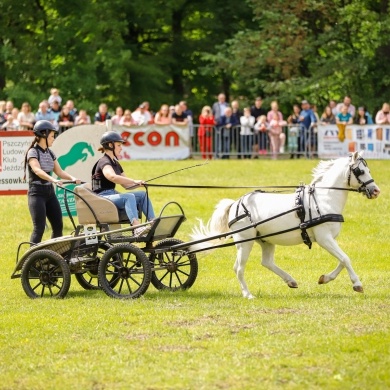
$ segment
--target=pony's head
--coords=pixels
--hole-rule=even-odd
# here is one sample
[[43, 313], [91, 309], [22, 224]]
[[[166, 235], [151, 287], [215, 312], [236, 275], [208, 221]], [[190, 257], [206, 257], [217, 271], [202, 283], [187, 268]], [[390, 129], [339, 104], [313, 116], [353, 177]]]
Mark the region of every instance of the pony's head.
[[356, 188], [370, 199], [374, 199], [378, 197], [380, 193], [380, 189], [376, 184], [370, 173], [369, 169], [366, 162], [363, 157], [363, 152], [355, 152], [350, 155], [348, 178], [348, 187]]

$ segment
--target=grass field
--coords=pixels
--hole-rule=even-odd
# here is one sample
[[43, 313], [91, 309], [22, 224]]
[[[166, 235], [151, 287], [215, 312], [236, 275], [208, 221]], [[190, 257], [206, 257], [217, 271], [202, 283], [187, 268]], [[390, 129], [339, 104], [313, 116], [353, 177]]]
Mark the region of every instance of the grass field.
[[[69, 293], [64, 300], [30, 300], [24, 293], [20, 281], [9, 279], [15, 265], [17, 245], [29, 239], [31, 224], [25, 196], [1, 196], [0, 226], [3, 230], [0, 251], [2, 270], [0, 277], [0, 389], [150, 389], [390, 389], [390, 264], [389, 259], [390, 161], [369, 161], [370, 171], [383, 192], [377, 200], [368, 200], [359, 194], [350, 193], [344, 213], [345, 222], [338, 242], [350, 257], [365, 289], [365, 294], [354, 293], [347, 272], [343, 271], [335, 281], [326, 285], [316, 284], [320, 275], [334, 269], [337, 261], [315, 244], [310, 251], [305, 245], [293, 247], [278, 247], [276, 253], [277, 263], [294, 276], [299, 284], [299, 289], [289, 289], [281, 279], [260, 265], [260, 249], [256, 246], [251, 255], [246, 274], [248, 285], [257, 298], [253, 300], [243, 300], [233, 269], [235, 247], [220, 249], [205, 257], [199, 258], [199, 274], [194, 286], [188, 291], [171, 293], [158, 291], [151, 286], [143, 297], [137, 300], [125, 301], [111, 299], [101, 291], [86, 291], [81, 288], [73, 277]], [[258, 160], [230, 161], [211, 161], [207, 166], [182, 171], [154, 183], [218, 185], [297, 185], [302, 181], [309, 184], [316, 160], [262, 161]], [[198, 217], [207, 220], [211, 215], [214, 206], [222, 197], [237, 198], [246, 190], [202, 190], [151, 188], [150, 193], [157, 213], [167, 201], [175, 200], [183, 206], [187, 217], [176, 237], [188, 241], [190, 232]], [[127, 175], [139, 179], [146, 179], [194, 164], [198, 161], [136, 161], [123, 164]], [[71, 226], [67, 219], [64, 234], [70, 234]]]

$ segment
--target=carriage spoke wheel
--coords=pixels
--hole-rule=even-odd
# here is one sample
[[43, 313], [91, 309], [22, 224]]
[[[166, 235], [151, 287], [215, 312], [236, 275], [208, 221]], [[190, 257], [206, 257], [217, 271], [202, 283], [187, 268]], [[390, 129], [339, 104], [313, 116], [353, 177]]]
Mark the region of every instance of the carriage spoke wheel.
[[195, 254], [185, 255], [175, 253], [171, 250], [168, 249], [177, 244], [183, 243], [183, 241], [173, 238], [169, 238], [159, 242], [153, 249], [162, 249], [166, 248], [167, 250], [162, 253], [151, 253], [149, 258], [152, 265], [152, 274], [151, 281], [154, 287], [160, 290], [167, 290], [174, 291], [188, 289], [194, 284], [198, 273], [198, 262]]
[[131, 244], [119, 244], [106, 251], [99, 263], [98, 273], [100, 286], [107, 295], [115, 298], [126, 299], [138, 298], [146, 292], [149, 286], [151, 277], [151, 266], [148, 258], [141, 249]]
[[21, 277], [22, 286], [26, 294], [31, 298], [44, 298], [46, 297], [61, 298], [65, 297], [69, 289], [71, 280], [70, 271], [66, 261], [56, 252], [49, 250], [38, 250], [28, 257], [22, 268]]
[[84, 289], [89, 290], [95, 290], [100, 289], [98, 275], [98, 269], [99, 263], [102, 257], [106, 251], [113, 247], [108, 243], [102, 241], [98, 243], [98, 249], [96, 259], [87, 263], [86, 266], [87, 269], [86, 272], [80, 273], [75, 273], [75, 277], [78, 282]]

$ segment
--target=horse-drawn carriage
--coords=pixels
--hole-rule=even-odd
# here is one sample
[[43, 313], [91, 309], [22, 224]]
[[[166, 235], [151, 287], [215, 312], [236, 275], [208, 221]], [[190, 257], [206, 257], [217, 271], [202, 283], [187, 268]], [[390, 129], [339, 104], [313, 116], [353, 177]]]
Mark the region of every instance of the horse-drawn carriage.
[[[103, 289], [109, 296], [117, 298], [136, 298], [145, 293], [150, 282], [158, 289], [177, 290], [191, 288], [197, 276], [198, 268], [196, 253], [234, 244], [238, 250], [234, 268], [241, 286], [243, 297], [253, 298], [244, 280], [244, 269], [254, 242], [260, 244], [262, 251], [262, 265], [279, 275], [291, 289], [299, 286], [294, 278], [275, 264], [274, 257], [275, 245], [292, 245], [317, 243], [338, 259], [339, 265], [331, 272], [321, 276], [318, 283], [324, 284], [334, 280], [343, 269], [347, 270], [355, 291], [363, 292], [362, 284], [352, 267], [350, 259], [341, 249], [336, 242], [343, 220], [342, 211], [346, 203], [348, 191], [362, 192], [369, 199], [378, 198], [380, 191], [371, 176], [366, 162], [357, 152], [348, 157], [320, 163], [314, 171], [314, 178], [310, 185], [280, 186], [284, 188], [295, 188], [295, 192], [291, 194], [274, 194], [259, 189], [243, 196], [237, 201], [225, 199], [220, 202], [208, 224], [195, 229], [190, 243], [173, 238], [185, 218], [183, 210], [176, 202], [170, 202], [165, 206], [147, 234], [139, 236], [133, 234], [134, 227], [121, 227], [124, 221], [113, 203], [92, 193], [86, 185], [78, 186], [74, 191], [79, 222], [73, 235], [49, 240], [31, 247], [19, 258], [20, 247], [26, 243], [19, 244], [16, 267], [11, 278], [21, 278], [23, 287], [27, 295], [33, 298], [46, 296], [63, 297], [67, 294], [70, 284], [70, 275], [74, 274], [80, 285], [86, 289]], [[166, 206], [173, 203], [179, 207], [181, 213], [163, 217]], [[233, 237], [233, 242], [220, 244], [227, 237]]]

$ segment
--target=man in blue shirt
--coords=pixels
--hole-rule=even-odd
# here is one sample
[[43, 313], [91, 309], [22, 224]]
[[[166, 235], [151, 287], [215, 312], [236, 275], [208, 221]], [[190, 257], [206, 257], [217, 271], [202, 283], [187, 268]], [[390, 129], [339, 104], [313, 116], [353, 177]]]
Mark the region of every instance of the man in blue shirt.
[[309, 151], [315, 151], [317, 143], [316, 140], [316, 135], [314, 131], [314, 128], [317, 121], [314, 112], [311, 110], [309, 102], [306, 100], [301, 101], [301, 107], [302, 109], [298, 121], [301, 125], [298, 140], [298, 159], [301, 153], [307, 157]]
[[45, 120], [46, 120], [55, 125], [56, 127], [56, 120], [55, 116], [49, 109], [48, 103], [46, 101], [42, 101], [39, 105], [39, 109], [35, 116], [36, 117], [36, 121]]

